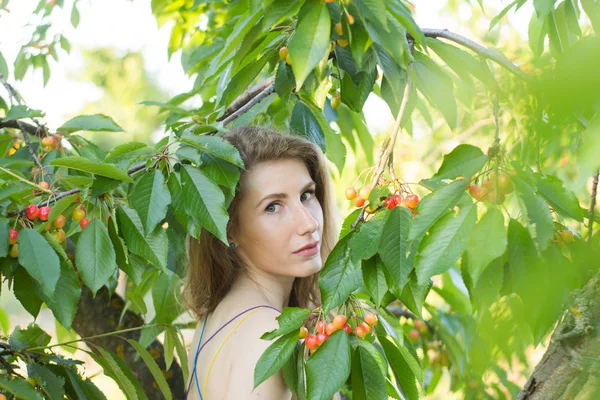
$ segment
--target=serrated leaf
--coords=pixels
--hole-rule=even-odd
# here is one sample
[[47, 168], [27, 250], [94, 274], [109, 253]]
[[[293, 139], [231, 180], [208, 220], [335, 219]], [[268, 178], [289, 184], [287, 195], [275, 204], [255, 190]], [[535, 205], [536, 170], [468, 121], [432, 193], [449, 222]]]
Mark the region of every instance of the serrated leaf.
[[388, 28], [387, 20], [386, 3], [384, 0], [357, 0], [356, 2], [361, 13], [364, 14], [367, 19], [372, 22], [381, 25], [387, 32]]
[[16, 326], [9, 338], [8, 343], [14, 350], [21, 350], [30, 348], [47, 346], [52, 338], [35, 323], [32, 323], [22, 330], [20, 326]]
[[288, 45], [289, 53], [289, 57], [292, 63], [292, 67], [296, 81], [296, 91], [300, 90], [305, 80], [313, 69], [314, 69], [325, 55], [329, 48], [329, 43], [331, 23], [329, 13], [325, 3], [320, 0], [307, 0], [301, 10], [293, 37]]
[[122, 206], [117, 209], [117, 218], [119, 226], [126, 244], [130, 252], [143, 258], [153, 265], [162, 269], [166, 268], [168, 245], [168, 240], [165, 230], [160, 227], [145, 237], [142, 224], [136, 211]]
[[451, 208], [453, 208], [465, 193], [465, 190], [469, 183], [468, 179], [463, 179], [451, 183], [436, 190], [423, 198], [419, 203], [416, 209], [418, 214], [411, 222], [408, 236], [408, 240], [410, 241], [425, 233], [435, 222]]
[[13, 292], [15, 296], [26, 310], [36, 319], [38, 315], [43, 301], [40, 297], [36, 295], [34, 281], [24, 268], [19, 267], [13, 275]]
[[5, 257], [8, 255], [9, 247], [9, 235], [10, 229], [9, 224], [9, 220], [4, 217], [0, 217], [0, 257]]
[[152, 288], [152, 296], [156, 314], [155, 318], [157, 323], [168, 324], [175, 320], [178, 316], [180, 311], [178, 305], [179, 303], [175, 293], [179, 293], [178, 289], [182, 279], [174, 273], [161, 273]]
[[419, 252], [416, 259], [415, 268], [419, 284], [425, 284], [432, 276], [443, 273], [453, 266], [465, 248], [467, 244], [472, 231], [476, 224], [477, 212], [477, 208], [471, 204], [467, 206], [463, 206], [458, 214], [452, 211], [435, 223], [431, 228], [428, 235], [422, 240], [419, 248]]
[[[380, 400], [387, 400], [388, 398], [386, 391], [385, 378], [387, 371], [380, 371], [377, 357], [381, 357], [375, 348], [367, 342], [363, 345], [360, 340], [361, 345], [357, 347], [353, 354], [352, 363], [352, 369], [351, 376], [353, 400]], [[372, 346], [372, 351], [367, 350], [367, 346]]]
[[15, 120], [27, 118], [42, 117], [45, 115], [42, 111], [38, 110], [31, 109], [24, 105], [13, 105], [9, 110], [4, 118], [6, 120]]
[[114, 165], [97, 163], [85, 157], [73, 156], [66, 157], [58, 158], [49, 163], [53, 166], [60, 166], [91, 173], [92, 174], [106, 177], [131, 183], [133, 183], [133, 179], [124, 171]]
[[65, 123], [56, 130], [59, 131], [71, 133], [82, 130], [87, 131], [100, 131], [121, 132], [124, 130], [112, 120], [112, 118], [102, 114], [95, 114], [93, 115], [81, 115], [73, 118]]
[[66, 329], [70, 329], [74, 318], [77, 312], [78, 302], [81, 296], [81, 289], [78, 276], [73, 267], [70, 263], [62, 262], [60, 276], [56, 288], [56, 293], [60, 293], [60, 295], [49, 297], [41, 296], [51, 310], [59, 323]]
[[109, 162], [115, 159], [120, 158], [138, 150], [146, 148], [149, 150], [151, 149], [144, 143], [140, 142], [129, 142], [117, 146], [110, 150], [104, 158], [104, 162]]
[[217, 185], [213, 182], [200, 170], [186, 164], [181, 170], [181, 184], [182, 200], [185, 212], [189, 217], [193, 219], [194, 233], [193, 237], [199, 237], [201, 227], [206, 229], [218, 238], [224, 243], [228, 244], [226, 229], [229, 218], [226, 212], [224, 201], [225, 201], [224, 194]]
[[533, 2], [535, 10], [539, 16], [543, 18], [547, 15], [554, 9], [554, 5], [556, 1], [557, 0], [533, 0]]
[[65, 378], [57, 376], [44, 366], [39, 364], [31, 363], [27, 365], [27, 376], [35, 379], [36, 383], [42, 387], [45, 393], [49, 395], [50, 399], [63, 399], [65, 394], [64, 388]]
[[519, 197], [525, 206], [525, 211], [531, 224], [535, 225], [536, 239], [541, 250], [545, 249], [549, 244], [550, 239], [554, 236], [554, 226], [551, 213], [548, 205], [541, 196], [535, 194], [533, 188], [521, 178], [515, 176], [511, 179]]
[[9, 76], [8, 67], [5, 59], [1, 52], [0, 53], [0, 75], [1, 73], [4, 77], [8, 77]]
[[307, 389], [307, 398], [318, 400], [329, 400], [339, 390], [350, 375], [351, 365], [351, 353], [348, 335], [344, 330], [338, 330], [328, 337], [326, 341], [320, 346], [316, 352], [309, 357], [306, 363]]
[[95, 294], [101, 287], [107, 283], [109, 278], [113, 276], [117, 268], [115, 251], [106, 228], [99, 219], [93, 218], [89, 223], [78, 238], [75, 257], [78, 270], [84, 282], [90, 289]]
[[398, 383], [402, 389], [403, 393], [411, 400], [419, 398], [419, 392], [417, 386], [417, 378], [415, 374], [415, 370], [420, 371], [420, 367], [414, 359], [403, 346], [397, 347], [387, 339], [383, 337], [379, 337], [383, 349], [386, 357], [390, 365]]
[[254, 388], [255, 388], [278, 371], [279, 371], [292, 355], [297, 342], [299, 338], [299, 331], [294, 331], [284, 335], [268, 347], [258, 360], [254, 372]]
[[313, 143], [317, 144], [325, 152], [325, 135], [317, 119], [309, 107], [298, 100], [294, 106], [291, 116], [289, 125], [292, 132], [297, 135], [302, 136]]
[[4, 375], [0, 375], [0, 388], [14, 396], [18, 399], [29, 400], [42, 400], [42, 396], [38, 393], [32, 385], [24, 379], [19, 379], [19, 378], [9, 381]]
[[171, 197], [167, 187], [166, 188], [164, 177], [161, 171], [154, 169], [152, 172], [145, 174], [138, 182], [133, 189], [130, 196], [130, 203], [137, 212], [145, 229], [146, 234], [151, 233], [156, 227], [166, 216], [168, 207], [171, 202]]
[[386, 280], [383, 263], [377, 261], [377, 257], [373, 257], [362, 261], [362, 267], [363, 281], [376, 307], [379, 307], [385, 294], [388, 290], [388, 286]]
[[57, 255], [50, 245], [39, 233], [32, 229], [22, 229], [18, 236], [19, 262], [35, 280], [39, 283], [44, 294], [50, 297], [54, 295], [56, 286], [60, 273], [60, 263]]
[[562, 216], [572, 218], [580, 222], [583, 221], [584, 211], [580, 205], [578, 200], [574, 193], [563, 186], [563, 182], [555, 176], [547, 175], [543, 177], [540, 175], [536, 175], [535, 180], [537, 188], [537, 192]]
[[172, 394], [168, 384], [157, 363], [143, 346], [142, 346], [136, 341], [132, 339], [128, 339], [128, 342], [133, 346], [140, 356], [150, 371], [163, 395], [168, 400], [172, 399]]
[[[103, 368], [106, 374], [112, 377], [119, 386], [128, 399], [134, 400], [138, 400], [138, 393], [135, 385], [129, 377], [125, 373], [117, 361], [118, 356], [113, 353], [98, 346], [97, 349], [103, 358], [95, 357], [95, 359]], [[139, 387], [139, 382], [136, 383]]]
[[261, 336], [261, 339], [267, 340], [271, 340], [277, 337], [291, 332], [300, 328], [305, 320], [311, 312], [307, 309], [292, 307], [285, 307], [280, 315], [276, 318], [279, 324], [278, 328], [272, 331], [266, 333]]
[[321, 272], [318, 280], [321, 291], [322, 302], [325, 314], [347, 300], [349, 295], [359, 287], [362, 278], [361, 273], [360, 264], [354, 261], [351, 255], [350, 240], [353, 234], [349, 234], [340, 240], [329, 255]]
[[177, 332], [175, 328], [170, 326], [165, 329], [164, 344], [164, 348], [165, 370], [167, 371], [170, 369], [173, 359], [175, 348], [175, 344], [178, 340], [177, 336]]

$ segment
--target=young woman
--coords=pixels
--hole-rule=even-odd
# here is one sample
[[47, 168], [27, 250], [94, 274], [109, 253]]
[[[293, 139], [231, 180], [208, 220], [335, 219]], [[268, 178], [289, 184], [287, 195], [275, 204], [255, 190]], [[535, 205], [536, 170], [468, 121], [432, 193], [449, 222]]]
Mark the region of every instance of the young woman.
[[198, 323], [189, 354], [190, 380], [186, 399], [218, 400], [235, 399], [291, 399], [292, 395], [285, 385], [280, 371], [253, 390], [254, 369], [260, 356], [272, 342], [260, 339], [261, 334], [279, 327], [276, 318], [286, 306], [313, 308], [320, 305], [318, 274], [337, 239], [338, 229], [334, 195], [326, 160], [319, 147], [301, 137], [258, 127], [241, 127], [222, 136], [237, 148], [245, 164], [233, 199], [228, 209], [230, 217], [227, 231], [230, 248], [204, 229], [199, 240], [188, 237], [188, 269], [184, 297], [189, 307], [197, 315]]

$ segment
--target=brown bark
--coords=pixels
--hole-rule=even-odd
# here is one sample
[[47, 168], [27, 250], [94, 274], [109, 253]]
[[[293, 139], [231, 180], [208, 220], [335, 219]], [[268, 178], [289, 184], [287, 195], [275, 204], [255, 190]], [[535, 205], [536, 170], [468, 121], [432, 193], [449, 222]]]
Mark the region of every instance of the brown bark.
[[[120, 325], [117, 324], [125, 303], [121, 297], [115, 294], [109, 297], [108, 290], [104, 287], [98, 291], [94, 299], [88, 287], [82, 286], [82, 294], [78, 306], [77, 313], [73, 322], [73, 329], [82, 337], [87, 337], [124, 329], [140, 326], [144, 324], [144, 320], [133, 312], [127, 311], [124, 316]], [[146, 395], [151, 400], [164, 398], [147, 366], [141, 358], [135, 360], [137, 352], [125, 339], [139, 340], [141, 329], [131, 332], [94, 339], [89, 341], [117, 354], [126, 361], [139, 381]], [[156, 361], [166, 377], [174, 399], [183, 399], [185, 395], [185, 388], [181, 366], [174, 360], [169, 370], [165, 372], [164, 350], [162, 344], [156, 339], [147, 349]]]
[[575, 296], [567, 315], [559, 325], [552, 336], [551, 343], [539, 364], [535, 368], [524, 388], [519, 394], [518, 400], [592, 399], [600, 397], [600, 337], [599, 333], [600, 325], [600, 275], [596, 274]]

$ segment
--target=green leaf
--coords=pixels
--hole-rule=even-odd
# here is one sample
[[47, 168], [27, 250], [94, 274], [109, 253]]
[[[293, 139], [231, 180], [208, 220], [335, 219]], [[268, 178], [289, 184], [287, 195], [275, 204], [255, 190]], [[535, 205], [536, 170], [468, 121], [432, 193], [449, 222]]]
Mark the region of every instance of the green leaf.
[[515, 0], [507, 6], [497, 15], [491, 20], [488, 30], [492, 30], [495, 25], [516, 5], [519, 3], [524, 3], [524, 0]]
[[362, 261], [362, 271], [364, 284], [371, 296], [376, 307], [380, 307], [383, 297], [388, 290], [388, 286], [386, 280], [383, 263], [377, 261], [377, 257], [373, 257]]
[[26, 380], [17, 378], [10, 381], [3, 375], [0, 375], [0, 388], [14, 396], [18, 399], [29, 400], [43, 400], [42, 396], [36, 391], [34, 387], [30, 384]]
[[165, 371], [169, 370], [172, 364], [175, 348], [175, 343], [178, 341], [176, 328], [172, 326], [165, 327], [164, 347]]
[[82, 232], [77, 242], [75, 258], [77, 267], [84, 282], [90, 289], [95, 294], [101, 287], [107, 283], [109, 278], [113, 276], [117, 268], [115, 251], [106, 228], [98, 218], [93, 218]]
[[298, 100], [293, 108], [290, 121], [290, 131], [297, 135], [305, 137], [308, 140], [316, 144], [325, 152], [325, 142], [324, 133], [317, 119], [308, 106]]
[[74, 202], [76, 198], [80, 196], [79, 194], [75, 194], [63, 197], [56, 202], [52, 205], [50, 213], [49, 213], [47, 225], [52, 225], [53, 221], [60, 215]]
[[45, 116], [43, 112], [39, 110], [30, 109], [30, 108], [24, 105], [13, 105], [10, 109], [4, 118], [6, 120], [15, 120], [27, 118], [41, 117]]
[[5, 59], [1, 52], [0, 53], [0, 74], [2, 74], [6, 79], [9, 75], [9, 73], [7, 64]]
[[536, 59], [540, 57], [543, 52], [544, 48], [544, 40], [547, 33], [547, 28], [543, 18], [539, 18], [537, 14], [534, 12], [529, 23], [528, 30], [528, 42], [533, 54]]
[[80, 20], [80, 14], [76, 6], [78, 4], [75, 2], [74, 1], [71, 13], [71, 23], [74, 28], [77, 28], [79, 24]]
[[444, 179], [455, 179], [460, 176], [468, 179], [481, 169], [489, 158], [477, 147], [465, 144], [461, 144], [455, 148], [448, 154], [444, 155], [442, 164], [436, 174], [430, 179], [440, 181]]
[[183, 133], [180, 139], [183, 143], [220, 158], [243, 169], [244, 168], [244, 164], [236, 148], [230, 143], [221, 137], [217, 136], [201, 135], [195, 135], [188, 131]]
[[0, 257], [5, 257], [8, 255], [9, 247], [9, 230], [10, 232], [9, 220], [4, 217], [0, 217]]
[[506, 230], [504, 224], [504, 218], [502, 212], [494, 208], [489, 208], [487, 212], [476, 225], [469, 239], [466, 249], [465, 254], [468, 264], [468, 272], [473, 283], [473, 286], [476, 286], [482, 273], [491, 261], [499, 257], [505, 252], [507, 245], [507, 239]]
[[138, 182], [133, 189], [130, 196], [130, 203], [137, 212], [145, 229], [146, 234], [150, 234], [156, 227], [166, 216], [168, 207], [171, 202], [171, 195], [166, 187], [164, 177], [161, 171], [154, 169], [152, 172], [145, 174]]
[[130, 252], [143, 258], [153, 265], [162, 269], [166, 268], [168, 248], [168, 240], [165, 230], [160, 227], [150, 234], [145, 236], [141, 221], [136, 211], [123, 206], [117, 208], [117, 215], [118, 225], [121, 231], [126, 244]]
[[8, 343], [12, 348], [14, 350], [21, 350], [29, 348], [47, 346], [52, 338], [37, 325], [32, 322], [24, 331], [20, 326], [16, 326], [9, 338]]
[[403, 2], [397, 1], [387, 1], [386, 5], [388, 9], [396, 19], [410, 34], [414, 38], [416, 43], [423, 46], [426, 42], [425, 37], [423, 33], [418, 25], [414, 20], [411, 12], [408, 8]]
[[254, 372], [254, 389], [282, 368], [294, 352], [294, 349], [299, 338], [299, 331], [294, 331], [284, 335], [277, 340], [266, 349], [257, 362]]
[[384, 337], [379, 337], [380, 342], [385, 353], [387, 359], [402, 390], [409, 400], [418, 399], [419, 397], [419, 391], [417, 387], [417, 378], [414, 371], [420, 372], [420, 367], [411, 354], [403, 347], [396, 347], [394, 344]]
[[410, 276], [407, 284], [405, 285], [399, 298], [408, 308], [420, 318], [422, 319], [422, 307], [426, 297], [432, 285], [432, 281], [431, 280], [423, 284], [419, 284], [415, 271], [413, 271]]
[[588, 16], [594, 28], [595, 32], [600, 32], [600, 4], [595, 0], [581, 0], [581, 5], [585, 12]]
[[319, 0], [307, 0], [300, 11], [295, 32], [288, 45], [289, 53], [289, 57], [292, 63], [292, 67], [296, 81], [296, 91], [299, 91], [305, 80], [311, 72], [325, 56], [330, 46], [330, 34], [331, 24], [328, 9], [323, 1]]
[[550, 239], [554, 236], [554, 225], [549, 207], [542, 197], [534, 193], [534, 189], [524, 180], [516, 176], [511, 178], [520, 200], [525, 204], [525, 211], [531, 224], [535, 225], [536, 239], [541, 250], [545, 249], [549, 244]]
[[181, 170], [181, 182], [183, 197], [183, 202], [186, 214], [194, 219], [194, 225], [196, 229], [194, 237], [199, 237], [201, 226], [210, 232], [218, 238], [224, 243], [228, 244], [226, 229], [229, 218], [226, 212], [223, 193], [216, 184], [209, 179], [202, 171], [186, 164]]
[[206, 161], [202, 165], [201, 169], [206, 175], [209, 178], [215, 183], [226, 189], [229, 195], [233, 196], [235, 193], [235, 189], [238, 183], [240, 175], [240, 169], [233, 165], [217, 157], [208, 154], [204, 154], [203, 157]]
[[469, 183], [469, 179], [462, 179], [451, 183], [433, 192], [422, 199], [419, 203], [416, 209], [418, 215], [413, 219], [409, 229], [408, 240], [410, 241], [425, 233], [436, 221], [450, 209], [454, 207], [463, 195], [465, 195], [465, 190]]
[[285, 19], [295, 16], [305, 1], [294, 1], [292, 2], [288, 0], [274, 0], [272, 1], [263, 1], [262, 3], [264, 14], [264, 26], [268, 27], [277, 26]]
[[534, 3], [535, 10], [540, 17], [543, 18], [547, 16], [554, 8], [554, 3], [555, 5], [556, 0], [533, 0], [533, 5]]
[[368, 21], [380, 25], [387, 31], [389, 30], [387, 22], [386, 2], [383, 0], [357, 0], [356, 2], [361, 13], [364, 14]]
[[350, 75], [346, 73], [344, 73], [341, 83], [341, 101], [345, 104], [353, 111], [357, 113], [361, 112], [366, 101], [369, 95], [372, 91], [377, 77], [377, 70], [374, 68], [368, 71], [364, 71], [357, 73], [357, 78], [360, 82], [360, 84], [356, 86], [353, 81]]
[[157, 363], [144, 347], [142, 346], [136, 341], [132, 339], [128, 339], [128, 341], [136, 350], [152, 374], [160, 390], [167, 400], [172, 399], [171, 391], [167, 382]]
[[155, 318], [157, 323], [166, 324], [170, 324], [178, 317], [180, 312], [179, 307], [179, 302], [177, 296], [181, 282], [181, 278], [175, 273], [161, 273], [152, 289], [152, 295], [156, 316]]
[[340, 240], [329, 255], [321, 272], [318, 280], [320, 288], [324, 312], [326, 313], [346, 301], [351, 293], [358, 288], [361, 282], [361, 273], [360, 264], [354, 261], [351, 255], [351, 249], [350, 245], [353, 234], [349, 234]]
[[61, 166], [93, 174], [127, 182], [133, 183], [133, 179], [127, 175], [127, 173], [114, 165], [98, 163], [84, 157], [74, 156], [68, 156], [66, 157], [58, 158], [52, 161], [49, 165], [56, 166]]
[[[184, 344], [184, 339], [178, 334], [176, 338], [175, 345], [177, 354], [179, 358], [180, 364], [184, 366], [188, 366], [188, 361], [187, 350]], [[184, 382], [189, 382], [189, 372], [188, 368], [182, 368], [184, 380]]]
[[387, 374], [385, 363], [381, 358], [380, 354], [370, 343], [363, 341], [358, 341], [359, 345], [354, 352], [352, 360], [352, 374], [351, 376], [353, 400], [380, 400], [387, 400], [388, 398], [386, 391], [385, 378]]
[[63, 399], [65, 394], [64, 386], [65, 382], [65, 378], [57, 376], [44, 366], [39, 364], [31, 363], [27, 365], [27, 373], [28, 377], [34, 378], [37, 384], [41, 386], [45, 393], [47, 393], [51, 399]]
[[56, 286], [60, 273], [60, 265], [58, 256], [47, 241], [36, 231], [32, 229], [21, 229], [18, 236], [19, 256], [19, 262], [35, 280], [39, 283], [44, 294], [49, 297], [54, 295]]
[[301, 396], [298, 394], [299, 378], [298, 363], [300, 357], [299, 354], [304, 348], [298, 341], [295, 346], [294, 351], [292, 355], [284, 365], [282, 368], [282, 373], [284, 380], [285, 385], [292, 391], [293, 396], [297, 399]]
[[139, 382], [133, 382], [131, 378], [127, 375], [118, 362], [119, 357], [113, 353], [98, 346], [97, 349], [100, 353], [102, 357], [94, 357], [96, 361], [102, 366], [106, 374], [113, 378], [128, 399], [135, 400], [139, 399], [138, 392], [135, 386], [139, 386]]
[[392, 56], [395, 61], [400, 67], [405, 68], [407, 65], [410, 58], [408, 44], [406, 37], [406, 29], [396, 20], [391, 15], [387, 15], [387, 20], [388, 30], [381, 25], [370, 21], [366, 21], [366, 27], [373, 42], [376, 43], [386, 49]]
[[449, 125], [450, 129], [454, 130], [456, 126], [457, 112], [453, 83], [451, 79], [433, 60], [419, 52], [415, 52], [414, 73], [414, 80], [417, 88], [425, 97], [432, 106], [440, 110]]
[[142, 149], [146, 149], [151, 150], [145, 143], [139, 142], [129, 142], [117, 146], [110, 150], [104, 159], [104, 162], [109, 162], [127, 155], [138, 150]]
[[285, 307], [280, 315], [276, 318], [279, 323], [279, 327], [276, 329], [266, 333], [261, 336], [261, 339], [267, 340], [271, 340], [277, 337], [291, 332], [300, 328], [305, 320], [311, 312], [307, 309], [292, 307]]
[[106, 400], [106, 398], [102, 392], [98, 389], [90, 379], [82, 379], [74, 369], [70, 368], [61, 368], [64, 372], [63, 376], [69, 379], [66, 385], [67, 394], [71, 396], [71, 398], [82, 398], [92, 400]]
[[81, 289], [78, 276], [71, 263], [66, 263], [62, 262], [61, 267], [60, 276], [56, 288], [56, 293], [61, 293], [59, 295], [47, 297], [40, 293], [41, 296], [53, 313], [58, 322], [66, 329], [70, 329], [77, 310], [78, 302], [81, 295]]
[[320, 346], [316, 352], [311, 355], [306, 363], [307, 387], [307, 396], [309, 399], [322, 400], [329, 400], [339, 390], [350, 375], [351, 363], [351, 352], [348, 334], [343, 330], [338, 330], [328, 337], [328, 339]]
[[40, 297], [36, 295], [34, 281], [24, 268], [19, 267], [13, 274], [14, 281], [13, 282], [13, 292], [15, 296], [26, 310], [36, 319], [38, 315], [43, 301]]
[[407, 237], [412, 219], [410, 211], [406, 208], [402, 207], [395, 207], [392, 210], [384, 228], [379, 247], [379, 254], [381, 258], [388, 281], [388, 285], [391, 291], [397, 296], [408, 281], [408, 277], [414, 267], [414, 259], [421, 239], [421, 235], [410, 243]]
[[121, 132], [124, 130], [112, 120], [112, 118], [102, 114], [95, 114], [93, 115], [81, 115], [73, 118], [65, 123], [56, 130], [59, 131], [71, 133], [82, 130], [87, 131], [100, 131]]
[[266, 54], [259, 59], [244, 67], [230, 79], [225, 90], [222, 93], [222, 98], [220, 95], [217, 101], [217, 104], [224, 105], [230, 104], [245, 90], [249, 87], [264, 67], [269, 59], [269, 54]]
[[444, 272], [453, 266], [465, 248], [469, 239], [471, 232], [475, 226], [477, 217], [477, 207], [472, 205], [463, 206], [457, 216], [453, 210], [435, 223], [431, 228], [428, 235], [421, 242], [416, 260], [415, 270], [417, 275], [419, 284], [424, 284], [433, 276]]
[[[582, 142], [577, 151], [577, 159], [576, 163], [580, 176], [594, 176], [600, 168], [600, 160], [597, 156], [600, 151], [600, 113], [596, 113], [596, 115], [590, 120], [588, 125], [582, 135]], [[599, 7], [599, 14], [600, 12], [600, 5]]]
[[572, 218], [582, 223], [584, 216], [584, 210], [580, 205], [578, 200], [574, 193], [563, 186], [563, 182], [557, 177], [550, 175], [543, 176], [535, 174], [535, 182], [537, 187], [537, 191], [558, 213], [564, 217]]
[[289, 99], [292, 91], [295, 84], [294, 76], [291, 68], [286, 62], [282, 60], [279, 64], [275, 80], [274, 89], [278, 96], [286, 103]]

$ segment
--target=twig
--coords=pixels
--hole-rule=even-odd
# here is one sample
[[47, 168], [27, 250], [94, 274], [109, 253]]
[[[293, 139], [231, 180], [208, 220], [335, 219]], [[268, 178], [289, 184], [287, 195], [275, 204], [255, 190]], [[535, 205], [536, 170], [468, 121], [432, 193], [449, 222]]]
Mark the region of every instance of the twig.
[[0, 171], [1, 171], [19, 180], [24, 183], [34, 187], [36, 189], [49, 194], [53, 194], [53, 192], [47, 189], [43, 188], [38, 185], [23, 178], [7, 169], [0, 167]]
[[[384, 141], [383, 154], [376, 171], [375, 177], [372, 181], [370, 187], [371, 191], [376, 186], [388, 162], [391, 153], [394, 147], [400, 129], [400, 125], [406, 108], [411, 87], [411, 81], [408, 80], [405, 87], [403, 98], [392, 132], [391, 139], [386, 147]], [[358, 225], [363, 218], [365, 210], [363, 206], [360, 212], [356, 219], [351, 226], [351, 230], [355, 230]]]
[[465, 37], [445, 29], [435, 29], [423, 28], [422, 31], [426, 37], [436, 38], [441, 37], [460, 44], [481, 55], [495, 62], [517, 76], [530, 83], [533, 79], [525, 72], [501, 54], [493, 49], [489, 49]]
[[23, 137], [30, 154], [33, 158], [36, 164], [40, 170], [44, 168], [43, 167], [33, 148], [27, 132], [21, 125], [21, 121], [17, 121], [17, 123], [19, 127], [23, 133]]
[[221, 117], [217, 118], [217, 121], [221, 121], [225, 119], [253, 99], [272, 84], [274, 83], [274, 77], [272, 77], [248, 89], [234, 100], [227, 108], [224, 113]]
[[0, 128], [9, 128], [25, 130], [28, 133], [42, 138], [46, 136], [46, 130], [41, 130], [34, 126], [25, 122], [20, 121], [16, 120], [7, 120], [0, 117]]
[[588, 239], [588, 243], [591, 243], [592, 238], [594, 215], [598, 185], [599, 180], [600, 170], [599, 170], [594, 177], [591, 198], [591, 202], [589, 214], [589, 224]]
[[[411, 312], [400, 307], [392, 305], [388, 305], [386, 308], [393, 314], [398, 317], [402, 316], [408, 319], [417, 320], [421, 319]], [[422, 319], [424, 320], [422, 320], [431, 332], [433, 333], [435, 329], [433, 325], [429, 321]]]
[[259, 93], [249, 101], [242, 106], [236, 111], [223, 120], [223, 125], [226, 125], [236, 119], [241, 115], [246, 112], [251, 108], [273, 92], [274, 90], [274, 80]]

